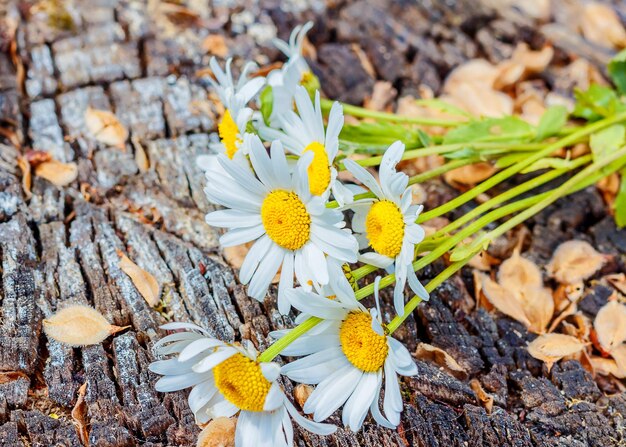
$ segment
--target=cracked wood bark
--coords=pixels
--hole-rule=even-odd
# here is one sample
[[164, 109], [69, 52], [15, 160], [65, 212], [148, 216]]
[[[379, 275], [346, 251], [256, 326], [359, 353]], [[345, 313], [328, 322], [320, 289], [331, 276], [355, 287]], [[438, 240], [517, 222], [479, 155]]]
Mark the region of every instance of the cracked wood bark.
[[[248, 298], [220, 254], [216, 231], [205, 225], [203, 215], [210, 208], [202, 191], [204, 179], [193, 162], [216, 139], [213, 119], [216, 109], [193, 72], [207, 64], [201, 39], [209, 33], [221, 32], [230, 11], [222, 6], [202, 17], [202, 26], [178, 35], [159, 35], [146, 4], [135, 0], [79, 1], [69, 8], [76, 30], [55, 28], [45, 14], [32, 15], [0, 1], [0, 31], [15, 19], [19, 25], [15, 38], [18, 59], [24, 66], [22, 79], [11, 61], [9, 46], [0, 45], [0, 124], [10, 137], [0, 139], [0, 446], [82, 446], [70, 413], [82, 384], [91, 446], [193, 446], [199, 430], [186, 403], [186, 392], [159, 394], [152, 388], [157, 378], [146, 369], [153, 359], [150, 347], [163, 333], [157, 327], [167, 319], [149, 307], [117, 264], [119, 249], [157, 278], [167, 298], [166, 312], [170, 319], [196, 322], [224, 341], [250, 339], [260, 349], [266, 348], [270, 330], [291, 326], [293, 316], [279, 316], [272, 293], [262, 305]], [[471, 276], [465, 272], [443, 284], [396, 335], [413, 351], [420, 340], [447, 350], [471, 375], [461, 381], [428, 362], [417, 360], [419, 375], [402, 382], [406, 408], [397, 431], [382, 429], [368, 421], [359, 435], [342, 430], [325, 439], [297, 429], [299, 446], [564, 446], [622, 446], [626, 395], [606, 396], [577, 361], [557, 363], [550, 373], [524, 349], [531, 337], [520, 324], [473, 307]], [[410, 93], [421, 83], [437, 91], [443, 75], [454, 65], [482, 53], [494, 61], [511, 53], [519, 29], [531, 40], [537, 37], [526, 23], [507, 22], [469, 1], [449, 6], [379, 0], [368, 5], [359, 1], [339, 3], [318, 18], [313, 40], [320, 48], [315, 68], [328, 91], [356, 103], [368, 94], [374, 78], [358, 63], [352, 42], [361, 42], [378, 75]], [[568, 206], [555, 205], [529, 224], [533, 235], [528, 255], [544, 264], [557, 243], [572, 237], [588, 239], [620, 259], [626, 252], [626, 237], [606, 216], [594, 191], [578, 194]], [[132, 327], [96, 346], [69, 349], [41, 334], [41, 320], [68, 303], [89, 303], [114, 324]], [[59, 160], [79, 163], [79, 179], [61, 190], [35, 177], [30, 200], [24, 193], [16, 158], [30, 148], [48, 151]], [[85, 130], [84, 113], [87, 107], [114, 111], [133, 135], [124, 152], [99, 143]], [[232, 2], [279, 26], [282, 37], [293, 24], [315, 17], [309, 12], [284, 12], [268, 0], [255, 5]], [[260, 47], [232, 21], [227, 41], [230, 53], [267, 61], [278, 55]], [[592, 318], [611, 292], [595, 285], [581, 302], [581, 309]], [[481, 408], [468, 381], [475, 377], [495, 399], [491, 415]], [[144, 173], [134, 160], [140, 144], [151, 167]], [[428, 187], [439, 200], [451, 193], [435, 181]], [[442, 269], [439, 263], [420, 272], [426, 281]], [[392, 317], [393, 307], [387, 298], [382, 305], [385, 317]], [[623, 270], [621, 261], [613, 264], [614, 271]], [[573, 48], [584, 55], [588, 47]], [[284, 381], [287, 392], [294, 385]]]

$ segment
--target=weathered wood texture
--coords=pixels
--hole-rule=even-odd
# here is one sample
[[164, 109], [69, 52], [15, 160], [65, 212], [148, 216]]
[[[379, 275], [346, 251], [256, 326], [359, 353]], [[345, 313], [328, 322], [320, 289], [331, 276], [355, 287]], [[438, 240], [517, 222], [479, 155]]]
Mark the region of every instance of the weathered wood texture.
[[[214, 10], [201, 12], [189, 29], [168, 34], [157, 14], [139, 0], [77, 0], [69, 9], [75, 29], [63, 31], [45, 11], [30, 15], [26, 6], [0, 3], [2, 24], [0, 32], [0, 146], [0, 446], [83, 446], [71, 412], [85, 383], [83, 418], [88, 422], [89, 446], [192, 446], [199, 431], [186, 404], [186, 392], [159, 394], [152, 387], [157, 378], [146, 367], [153, 358], [149, 347], [163, 334], [157, 327], [169, 318], [198, 323], [223, 340], [251, 339], [260, 350], [267, 346], [269, 330], [290, 326], [292, 319], [278, 315], [272, 296], [263, 305], [249, 299], [218, 251], [217, 233], [203, 222], [209, 206], [202, 192], [204, 178], [193, 163], [196, 156], [206, 152], [216, 129], [210, 114], [215, 109], [195, 72], [208, 62], [202, 39], [227, 27], [228, 53], [266, 63], [279, 56], [262, 41], [277, 29], [282, 38], [296, 22], [317, 19], [311, 38], [317, 48], [316, 70], [328, 95], [357, 103], [370, 93], [375, 77], [391, 81], [402, 93], [414, 93], [421, 84], [438, 91], [443, 75], [460, 62], [481, 55], [496, 61], [510, 54], [516, 41], [541, 42], [546, 36], [519, 14], [505, 19], [474, 2], [459, 2], [453, 7], [413, 1], [282, 2], [266, 0], [251, 5], [244, 1], [216, 2]], [[403, 382], [406, 410], [397, 432], [378, 428], [368, 421], [359, 435], [340, 429], [335, 437], [320, 438], [298, 430], [298, 446], [367, 446], [604, 447], [624, 445], [625, 394], [605, 395], [603, 391], [616, 391], [608, 381], [601, 390], [577, 361], [556, 365], [550, 373], [524, 349], [531, 336], [517, 323], [471, 306], [471, 274], [465, 273], [445, 283], [397, 334], [412, 350], [420, 340], [446, 349], [496, 399], [492, 414], [486, 414], [467, 381], [454, 378], [430, 363], [418, 361], [419, 376]], [[576, 195], [576, 206], [553, 206], [532, 222], [530, 255], [543, 264], [558, 242], [573, 237], [588, 239], [616, 257], [607, 269], [623, 270], [626, 234], [616, 230], [594, 190]], [[132, 327], [97, 346], [71, 349], [46, 338], [40, 329], [42, 319], [70, 302], [91, 304], [116, 325]], [[58, 160], [78, 162], [80, 175], [74, 184], [60, 189], [39, 178], [33, 178], [32, 198], [26, 199], [16, 158], [31, 148], [48, 151]], [[88, 106], [114, 111], [132, 132], [125, 152], [96, 142], [86, 131], [83, 114]], [[164, 314], [150, 308], [118, 265], [118, 249], [156, 276], [168, 298]], [[607, 299], [608, 291], [596, 286], [581, 306], [591, 317]], [[435, 181], [428, 186], [434, 201], [452, 193]], [[144, 173], [134, 160], [141, 145], [152, 166]], [[565, 51], [587, 53], [590, 47], [565, 41]], [[545, 73], [550, 87], [558, 86], [559, 71]], [[368, 72], [359, 61], [364, 53], [376, 71]], [[422, 273], [426, 280], [442, 267], [436, 264]], [[591, 50], [594, 60], [605, 62], [603, 53]], [[393, 311], [387, 300], [385, 316]], [[13, 40], [12, 23], [18, 26]]]

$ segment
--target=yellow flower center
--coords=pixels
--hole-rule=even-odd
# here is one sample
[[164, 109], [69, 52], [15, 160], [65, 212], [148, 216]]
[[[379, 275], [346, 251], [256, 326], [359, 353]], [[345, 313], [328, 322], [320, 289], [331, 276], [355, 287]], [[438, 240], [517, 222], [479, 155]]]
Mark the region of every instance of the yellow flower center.
[[365, 224], [367, 237], [373, 249], [378, 253], [391, 258], [396, 257], [401, 251], [404, 234], [405, 225], [402, 213], [396, 204], [388, 200], [382, 200], [373, 204], [367, 215]]
[[284, 248], [290, 250], [296, 250], [300, 248], [309, 240], [311, 219], [306, 207], [296, 193], [283, 190], [275, 190], [268, 194], [264, 200], [261, 207], [261, 216], [264, 227], [267, 234], [275, 243]]
[[222, 118], [222, 119], [218, 125], [218, 132], [222, 143], [225, 147], [228, 158], [232, 159], [238, 150], [238, 146], [242, 141], [239, 137], [239, 130], [228, 109], [226, 109]]
[[323, 145], [317, 142], [312, 142], [304, 149], [303, 154], [310, 151], [314, 154], [313, 159], [307, 171], [309, 180], [309, 187], [311, 194], [318, 196], [325, 192], [330, 182], [331, 174], [328, 156]]
[[307, 70], [308, 71], [303, 72], [301, 76], [300, 83], [301, 85], [305, 85], [309, 83], [313, 79], [313, 75], [314, 76], [312, 72]]
[[233, 404], [241, 410], [257, 412], [263, 411], [265, 400], [271, 386], [271, 384], [263, 375], [259, 364], [240, 353], [238, 353], [219, 364], [213, 369], [215, 384], [218, 389], [227, 401]]
[[365, 372], [374, 372], [382, 368], [388, 353], [388, 347], [386, 341], [386, 336], [377, 334], [371, 327], [372, 318], [370, 314], [358, 311], [349, 313], [347, 317], [343, 322], [340, 328], [340, 339], [342, 350], [348, 360], [358, 369]]

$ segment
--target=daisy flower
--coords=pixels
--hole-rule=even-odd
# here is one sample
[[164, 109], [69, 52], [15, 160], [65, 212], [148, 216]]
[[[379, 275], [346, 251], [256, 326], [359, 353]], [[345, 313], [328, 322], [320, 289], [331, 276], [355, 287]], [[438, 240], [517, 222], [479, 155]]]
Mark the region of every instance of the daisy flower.
[[242, 284], [248, 284], [248, 295], [262, 302], [273, 276], [281, 269], [281, 276], [278, 288], [278, 306], [281, 313], [289, 313], [290, 305], [285, 296], [285, 292], [293, 287], [294, 274], [300, 284], [310, 290], [314, 284], [322, 286], [331, 282], [331, 273], [337, 270], [328, 268], [329, 259], [333, 258], [341, 262], [356, 262], [359, 244], [349, 230], [344, 229], [343, 214], [339, 211], [326, 208], [324, 200], [310, 194], [307, 170], [314, 154], [307, 154], [299, 159], [294, 172], [289, 169], [281, 141], [274, 141], [271, 146], [271, 159], [259, 138], [247, 133], [244, 144], [249, 147], [251, 166], [257, 176], [249, 169], [245, 169], [223, 155], [219, 155], [219, 162], [228, 175], [213, 177], [204, 190], [209, 200], [228, 209], [215, 211], [206, 215], [206, 222], [210, 225], [229, 229], [219, 240], [224, 247], [256, 241], [248, 253], [242, 265], [239, 275]]
[[333, 165], [334, 160], [337, 155], [339, 146], [339, 135], [343, 126], [344, 120], [341, 104], [335, 102], [331, 109], [325, 130], [320, 104], [320, 93], [316, 91], [314, 105], [306, 89], [298, 85], [295, 95], [295, 101], [299, 115], [292, 110], [284, 110], [277, 118], [282, 131], [272, 128], [263, 126], [258, 130], [261, 137], [267, 140], [280, 140], [288, 151], [300, 156], [307, 153], [313, 153], [313, 160], [308, 169], [310, 194], [327, 197], [331, 189], [333, 194], [340, 204], [352, 201], [352, 193], [337, 180], [337, 172]]
[[349, 171], [375, 195], [376, 199], [363, 199], [351, 205], [355, 213], [352, 222], [352, 229], [358, 236], [362, 246], [370, 246], [374, 251], [361, 254], [359, 260], [366, 263], [395, 272], [394, 304], [397, 315], [404, 315], [404, 290], [407, 279], [410, 287], [414, 293], [424, 300], [428, 300], [429, 295], [418, 279], [412, 267], [414, 257], [415, 245], [421, 242], [425, 235], [424, 229], [415, 222], [422, 209], [423, 205], [412, 205], [412, 194], [407, 175], [396, 171], [395, 167], [402, 157], [405, 146], [399, 140], [390, 146], [383, 156], [379, 171], [380, 183], [365, 169], [352, 160], [348, 159], [344, 161], [345, 168]]
[[[288, 292], [292, 305], [305, 313], [324, 320], [283, 350], [282, 355], [303, 357], [282, 367], [281, 373], [294, 381], [317, 386], [303, 406], [304, 413], [311, 414], [316, 422], [323, 421], [343, 405], [342, 419], [343, 425], [354, 431], [359, 431], [369, 410], [377, 424], [390, 428], [398, 426], [403, 407], [397, 375], [410, 376], [417, 374], [417, 368], [408, 351], [401, 343], [385, 334], [378, 311], [373, 309], [369, 311], [356, 300], [349, 302], [328, 299], [319, 295], [298, 288]], [[380, 392], [384, 385], [383, 415], [379, 408]], [[276, 331], [271, 336], [283, 336], [283, 331]]]
[[212, 337], [200, 327], [189, 323], [170, 323], [161, 327], [165, 329], [186, 329], [186, 332], [177, 332], [165, 337], [154, 346], [156, 356], [174, 356], [168, 359], [155, 361], [149, 367], [150, 371], [164, 376], [155, 385], [156, 391], [171, 392], [191, 387], [188, 403], [196, 418], [197, 423], [202, 424], [219, 417], [231, 417], [238, 414], [235, 435], [235, 447], [280, 446], [293, 446], [293, 434], [292, 419], [302, 427], [316, 434], [327, 435], [335, 432], [336, 426], [311, 421], [300, 415], [294, 406], [285, 395], [277, 381], [281, 366], [272, 362], [258, 362], [258, 352], [251, 346], [245, 348], [237, 345], [225, 343]]
[[302, 55], [302, 47], [306, 34], [313, 26], [313, 22], [308, 22], [304, 25], [299, 25], [295, 27], [291, 34], [288, 42], [277, 39], [273, 40], [275, 46], [287, 56], [288, 60], [280, 69], [274, 70], [268, 75], [267, 82], [272, 89], [272, 100], [273, 106], [269, 121], [272, 125], [276, 124], [277, 117], [283, 110], [289, 110], [293, 108], [293, 99], [297, 86], [301, 84], [308, 84], [313, 76], [309, 67], [306, 61]]
[[[258, 93], [265, 83], [265, 78], [259, 77], [248, 79], [249, 72], [256, 66], [251, 61], [245, 65], [237, 82], [233, 80], [231, 69], [232, 59], [227, 60], [224, 72], [213, 56], [210, 61], [210, 67], [216, 79], [209, 78], [210, 83], [218, 95], [225, 108], [224, 113], [218, 125], [218, 131], [220, 142], [211, 146], [216, 152], [225, 154], [231, 159], [243, 155], [240, 150], [247, 124], [252, 117], [253, 111], [247, 105]], [[216, 164], [216, 157], [211, 154], [198, 157], [197, 162], [200, 168], [205, 171]]]

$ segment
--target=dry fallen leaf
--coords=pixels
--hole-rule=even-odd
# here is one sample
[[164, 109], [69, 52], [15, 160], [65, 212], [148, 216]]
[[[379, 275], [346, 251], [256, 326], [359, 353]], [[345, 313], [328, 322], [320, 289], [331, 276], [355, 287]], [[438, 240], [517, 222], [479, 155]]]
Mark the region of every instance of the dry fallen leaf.
[[235, 431], [237, 418], [232, 418], [218, 417], [209, 422], [207, 426], [202, 431], [198, 436], [196, 447], [235, 447]]
[[293, 395], [296, 402], [302, 409], [306, 402], [312, 393], [314, 388], [309, 385], [305, 384], [298, 384], [294, 389]]
[[620, 372], [616, 361], [612, 359], [595, 356], [591, 356], [589, 360], [594, 371], [596, 373], [603, 375], [612, 375], [619, 378]]
[[540, 334], [544, 333], [554, 314], [554, 301], [550, 290], [543, 287], [538, 287], [525, 290], [522, 295], [523, 299], [523, 307], [526, 315], [531, 324], [528, 329], [532, 332]]
[[626, 341], [626, 306], [615, 301], [610, 301], [599, 310], [594, 321], [594, 327], [600, 344], [603, 349], [610, 353], [619, 346]]
[[78, 177], [78, 168], [77, 164], [73, 162], [69, 163], [63, 163], [56, 160], [51, 160], [38, 164], [35, 168], [35, 175], [45, 179], [55, 185], [60, 187], [65, 186], [73, 182]]
[[564, 357], [578, 353], [584, 349], [586, 345], [576, 338], [571, 336], [557, 333], [552, 333], [539, 336], [528, 345], [528, 351], [531, 356], [546, 363], [549, 371], [554, 363]]
[[615, 376], [619, 378], [626, 378], [626, 344], [622, 344], [610, 352], [611, 356], [615, 361], [617, 367], [617, 371], [612, 373]]
[[493, 175], [498, 170], [491, 164], [486, 162], [478, 163], [460, 167], [447, 172], [444, 175], [444, 180], [449, 184], [453, 186], [462, 185], [467, 185], [471, 186], [479, 183]]
[[380, 111], [384, 111], [388, 109], [395, 98], [397, 94], [397, 91], [389, 81], [378, 81], [374, 84], [371, 97], [364, 100], [364, 107], [371, 110]]
[[444, 350], [426, 343], [419, 343], [416, 349], [415, 356], [419, 359], [435, 363], [446, 370], [450, 374], [460, 379], [464, 379], [467, 378], [467, 373], [463, 367], [459, 365], [457, 361], [449, 354]]
[[125, 143], [128, 137], [128, 131], [125, 126], [121, 124], [117, 117], [112, 113], [108, 111], [95, 109], [88, 107], [85, 113], [85, 122], [90, 133], [100, 142], [120, 149], [125, 151]]
[[493, 396], [485, 391], [478, 379], [472, 379], [470, 382], [470, 386], [475, 393], [478, 399], [487, 412], [487, 413], [491, 413], [493, 407], [494, 401]]
[[611, 46], [618, 49], [626, 47], [626, 31], [615, 11], [612, 7], [600, 3], [592, 2], [584, 5], [580, 20], [580, 26], [582, 33], [586, 39], [602, 46]]
[[559, 282], [565, 284], [574, 284], [580, 281], [587, 279], [603, 266], [606, 261], [606, 257], [598, 252], [588, 243], [584, 241], [574, 240], [562, 243], [556, 250], [550, 262], [547, 267], [548, 272]]
[[148, 171], [150, 166], [149, 161], [144, 148], [138, 138], [132, 136], [131, 141], [133, 142], [133, 146], [135, 150], [135, 161], [141, 173], [144, 173]]
[[221, 58], [225, 58], [228, 54], [228, 47], [225, 40], [224, 36], [217, 34], [211, 34], [206, 37], [202, 42], [202, 47], [208, 54], [216, 56]]
[[75, 347], [85, 346], [97, 344], [101, 342], [109, 336], [126, 328], [112, 325], [96, 310], [86, 305], [74, 304], [61, 309], [49, 318], [43, 320], [43, 329], [47, 336], [61, 343]]
[[626, 295], [626, 275], [623, 273], [616, 274], [610, 274], [603, 277], [616, 289], [623, 294]]
[[17, 158], [17, 165], [20, 169], [22, 173], [22, 187], [27, 199], [32, 197], [31, 187], [32, 183], [31, 166], [29, 162], [25, 158], [21, 156]]
[[89, 433], [87, 415], [87, 407], [85, 401], [85, 396], [87, 385], [87, 381], [78, 389], [78, 397], [76, 403], [71, 412], [72, 419], [74, 420], [80, 439], [84, 445], [89, 445]]
[[527, 316], [522, 304], [516, 295], [511, 291], [506, 289], [494, 281], [486, 275], [482, 274], [482, 291], [487, 299], [496, 309], [504, 314], [513, 318], [528, 327], [530, 327], [531, 323]]
[[160, 298], [160, 287], [158, 282], [153, 275], [141, 268], [133, 262], [124, 254], [120, 251], [117, 252], [120, 257], [119, 268], [130, 277], [131, 280], [139, 292], [151, 307], [158, 305]]
[[533, 262], [521, 256], [519, 250], [515, 249], [511, 257], [504, 261], [501, 265], [498, 272], [498, 283], [504, 287], [517, 291], [529, 288], [543, 287], [543, 281], [541, 272], [538, 266]]

